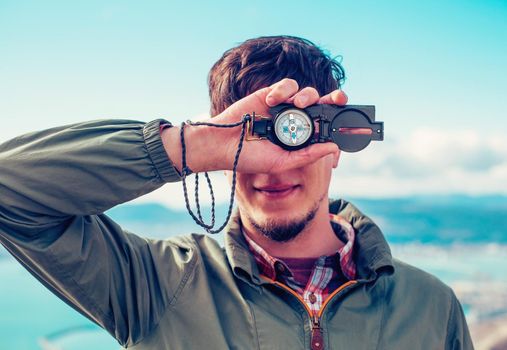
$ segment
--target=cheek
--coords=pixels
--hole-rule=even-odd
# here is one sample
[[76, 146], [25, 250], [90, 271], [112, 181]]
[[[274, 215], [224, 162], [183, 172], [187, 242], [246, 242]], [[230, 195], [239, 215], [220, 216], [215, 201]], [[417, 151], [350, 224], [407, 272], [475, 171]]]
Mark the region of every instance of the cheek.
[[[250, 196], [251, 186], [251, 181], [250, 176], [245, 174], [237, 173], [236, 176], [236, 183], [235, 196], [236, 200], [241, 201], [249, 196]], [[224, 174], [227, 178], [227, 180], [230, 187], [232, 185], [233, 173], [232, 171], [224, 171]]]
[[335, 156], [331, 154], [330, 154], [326, 156], [325, 156], [315, 163], [315, 170], [318, 174], [319, 177], [329, 176], [331, 173], [335, 163]]
[[333, 169], [334, 159], [333, 155], [328, 155], [318, 161], [312, 165], [307, 181], [309, 181], [313, 190], [318, 190], [319, 193], [328, 189]]

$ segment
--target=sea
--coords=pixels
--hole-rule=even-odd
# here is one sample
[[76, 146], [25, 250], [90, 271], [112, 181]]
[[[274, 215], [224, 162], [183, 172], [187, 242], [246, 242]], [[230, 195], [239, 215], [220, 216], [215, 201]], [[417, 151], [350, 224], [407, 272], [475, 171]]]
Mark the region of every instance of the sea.
[[[454, 195], [450, 196], [425, 196], [383, 199], [352, 198], [348, 199], [379, 225], [390, 244], [394, 256], [434, 275], [452, 287], [461, 302], [470, 327], [474, 328], [498, 319], [507, 319], [507, 196], [483, 196], [477, 197]], [[51, 294], [0, 246], [0, 350], [76, 350], [87, 349], [102, 350], [119, 349], [120, 345], [106, 332]], [[154, 204], [126, 204], [113, 208], [107, 213], [129, 231], [156, 238], [191, 232], [202, 232], [185, 211], [174, 210]], [[226, 207], [219, 207], [217, 222], [225, 217]], [[223, 236], [217, 235], [217, 240], [223, 243]]]

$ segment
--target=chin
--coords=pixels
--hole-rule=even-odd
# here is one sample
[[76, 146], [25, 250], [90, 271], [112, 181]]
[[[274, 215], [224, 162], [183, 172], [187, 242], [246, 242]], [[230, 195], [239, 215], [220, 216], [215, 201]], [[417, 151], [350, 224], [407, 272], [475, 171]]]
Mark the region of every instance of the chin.
[[263, 215], [259, 215], [253, 217], [246, 214], [251, 225], [260, 233], [264, 236], [274, 241], [281, 242], [289, 242], [298, 236], [313, 220], [319, 208], [318, 201], [316, 205], [303, 212], [296, 214], [292, 211], [291, 215], [273, 215], [273, 213], [263, 213]]
[[255, 223], [265, 226], [285, 226], [289, 225], [293, 222], [297, 222], [305, 217], [304, 212], [297, 215], [293, 213], [288, 214], [282, 213], [279, 215], [273, 215], [273, 213], [263, 213], [260, 215], [254, 215], [251, 219], [255, 221]]
[[306, 204], [305, 206], [299, 205], [295, 202], [287, 203], [281, 203], [271, 202], [268, 206], [258, 207], [252, 212], [248, 213], [249, 218], [259, 225], [276, 226], [286, 226], [296, 222], [299, 222], [306, 219], [310, 213], [316, 213], [320, 206], [320, 201]]
[[302, 196], [300, 192], [298, 196], [291, 198], [273, 198], [268, 200], [263, 196], [251, 196], [250, 200], [244, 201], [245, 198], [238, 198], [238, 205], [241, 212], [253, 222], [259, 225], [286, 225], [303, 220], [312, 212], [317, 212], [321, 205], [324, 198], [327, 198], [327, 192], [317, 198], [312, 199]]

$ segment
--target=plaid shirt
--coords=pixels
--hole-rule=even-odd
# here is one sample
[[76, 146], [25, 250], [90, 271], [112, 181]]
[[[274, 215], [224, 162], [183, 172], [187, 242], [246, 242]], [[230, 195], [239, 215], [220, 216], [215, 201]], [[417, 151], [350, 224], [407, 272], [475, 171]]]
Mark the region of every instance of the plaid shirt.
[[323, 303], [330, 294], [348, 280], [355, 280], [356, 272], [356, 265], [352, 258], [355, 236], [354, 230], [350, 223], [338, 215], [329, 214], [332, 223], [336, 231], [341, 231], [343, 238], [346, 242], [344, 246], [340, 248], [336, 254], [331, 256], [322, 256], [316, 260], [308, 281], [297, 281], [294, 274], [283, 260], [270, 256], [266, 251], [245, 234], [243, 234], [255, 259], [261, 273], [267, 277], [285, 284], [298, 293], [303, 299], [311, 311], [315, 314], [319, 311]]

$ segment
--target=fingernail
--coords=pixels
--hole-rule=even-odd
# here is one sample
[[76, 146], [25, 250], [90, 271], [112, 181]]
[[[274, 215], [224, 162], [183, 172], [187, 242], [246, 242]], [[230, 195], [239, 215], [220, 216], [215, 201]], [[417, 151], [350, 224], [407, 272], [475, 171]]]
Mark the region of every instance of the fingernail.
[[346, 104], [348, 100], [348, 97], [343, 90], [340, 89], [339, 91], [338, 89], [334, 97], [335, 100], [339, 100], [335, 102], [337, 102], [341, 103]]

